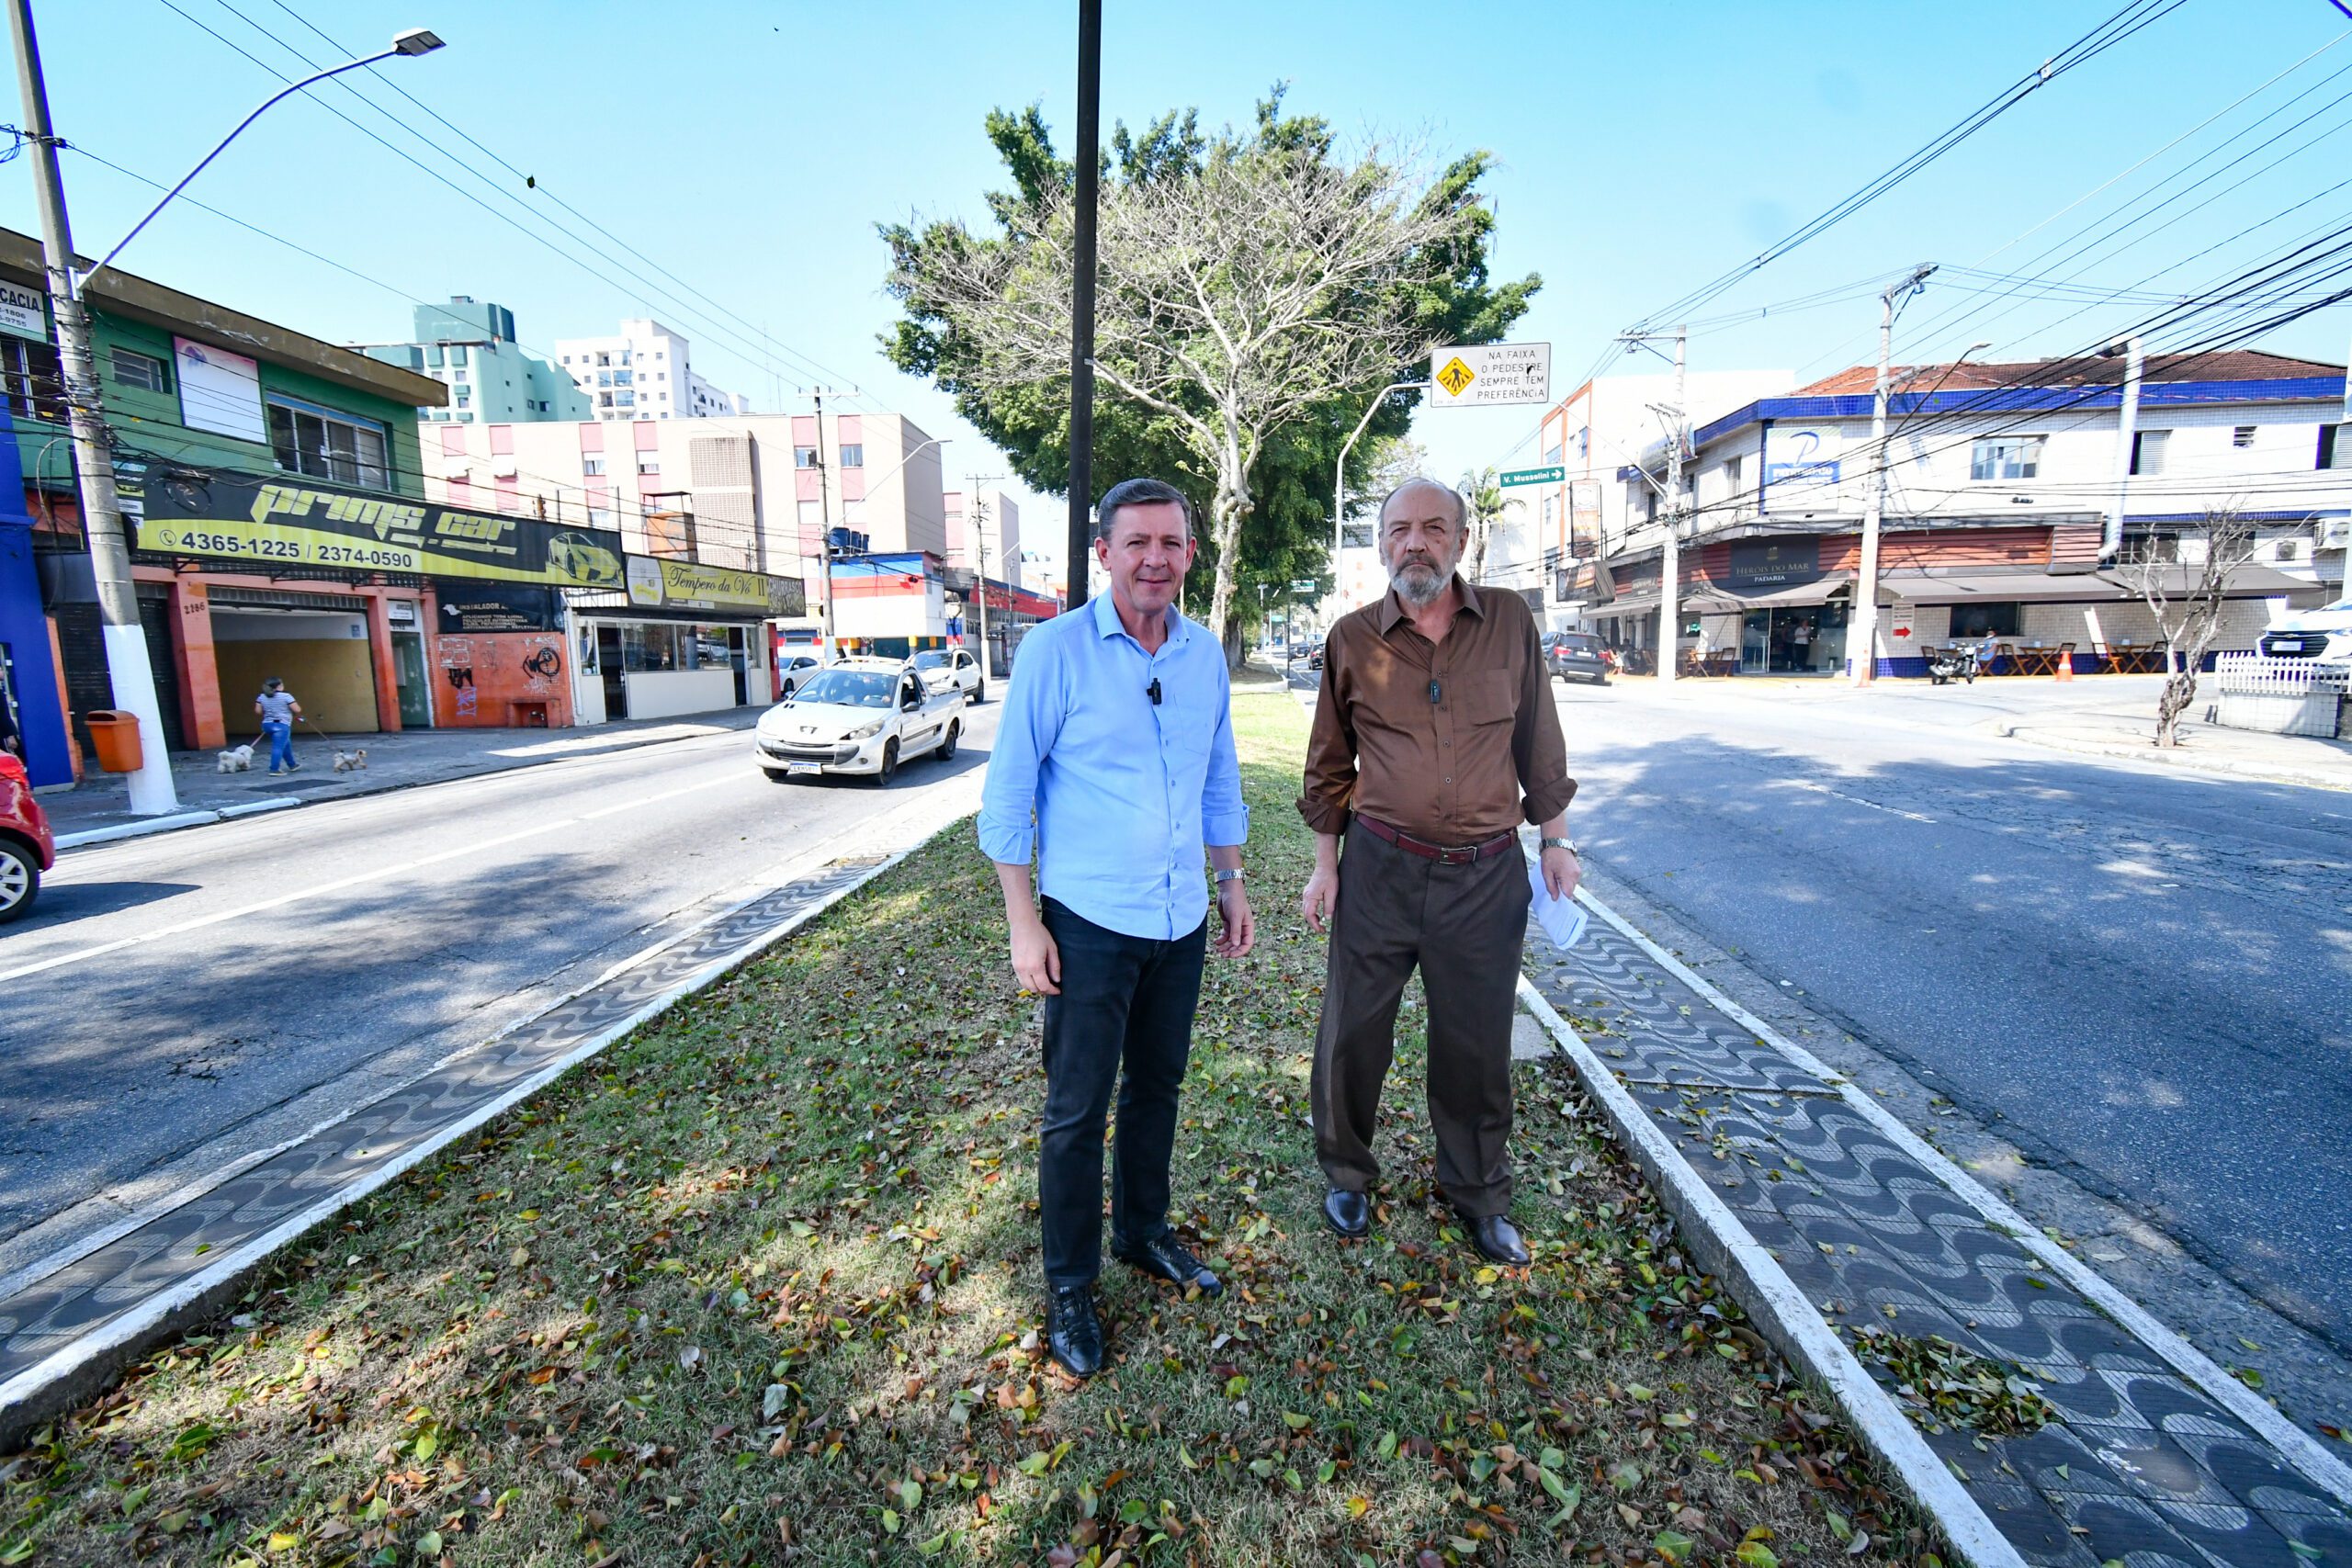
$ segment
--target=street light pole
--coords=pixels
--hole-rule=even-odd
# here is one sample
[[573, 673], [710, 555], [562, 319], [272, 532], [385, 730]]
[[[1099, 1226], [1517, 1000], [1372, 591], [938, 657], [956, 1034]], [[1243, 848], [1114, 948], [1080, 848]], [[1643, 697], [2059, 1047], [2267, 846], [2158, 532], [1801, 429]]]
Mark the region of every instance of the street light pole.
[[1102, 0], [1079, 0], [1078, 118], [1073, 220], [1075, 261], [1071, 328], [1069, 511], [1066, 538], [1068, 557], [1067, 608], [1075, 610], [1088, 600], [1088, 564], [1091, 555], [1091, 460], [1100, 153], [1099, 116]]
[[[137, 719], [142, 763], [127, 776], [130, 811], [142, 816], [164, 815], [177, 807], [154, 678], [138, 609], [125, 525], [119, 500], [88, 318], [80, 288], [53, 129], [29, 0], [6, 0], [43, 232], [44, 265], [58, 343], [64, 400], [74, 448], [82, 522], [91, 558], [113, 703]], [[106, 265], [255, 118], [285, 96], [329, 76], [396, 55], [419, 54], [442, 46], [432, 33], [417, 29], [401, 35], [388, 51], [317, 73], [278, 92], [244, 118], [105, 255], [90, 274]]]
[[1848, 638], [1848, 652], [1853, 685], [1871, 685], [1875, 676], [1880, 544], [1886, 468], [1886, 428], [1891, 367], [1891, 331], [1898, 303], [1920, 288], [1935, 267], [1922, 264], [1883, 291], [1879, 358], [1874, 384], [1872, 423], [1860, 569]]

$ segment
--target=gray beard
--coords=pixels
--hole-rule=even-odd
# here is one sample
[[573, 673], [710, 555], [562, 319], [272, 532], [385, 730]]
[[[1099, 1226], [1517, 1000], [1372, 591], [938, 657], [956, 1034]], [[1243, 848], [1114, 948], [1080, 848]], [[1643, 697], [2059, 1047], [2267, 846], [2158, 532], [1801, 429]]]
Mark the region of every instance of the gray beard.
[[1402, 598], [1418, 608], [1427, 607], [1445, 592], [1449, 579], [1433, 569], [1416, 563], [1408, 563], [1392, 575], [1392, 584]]

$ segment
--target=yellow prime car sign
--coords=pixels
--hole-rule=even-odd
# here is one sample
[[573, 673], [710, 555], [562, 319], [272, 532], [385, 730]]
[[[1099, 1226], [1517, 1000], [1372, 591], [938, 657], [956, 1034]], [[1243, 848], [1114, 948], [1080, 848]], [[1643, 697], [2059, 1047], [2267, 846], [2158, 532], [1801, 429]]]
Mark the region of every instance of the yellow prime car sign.
[[298, 567], [597, 588], [618, 588], [624, 573], [619, 535], [503, 515], [472, 513], [308, 479], [148, 465], [118, 468], [125, 511], [137, 516], [137, 549], [159, 555], [238, 561], [266, 570]]

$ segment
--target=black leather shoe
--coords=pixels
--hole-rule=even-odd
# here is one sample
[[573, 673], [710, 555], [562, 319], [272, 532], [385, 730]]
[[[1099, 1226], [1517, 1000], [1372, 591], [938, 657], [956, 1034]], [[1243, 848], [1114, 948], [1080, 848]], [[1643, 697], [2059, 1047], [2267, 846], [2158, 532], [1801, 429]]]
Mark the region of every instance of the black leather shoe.
[[1367, 1235], [1370, 1219], [1370, 1205], [1365, 1194], [1333, 1187], [1328, 1193], [1322, 1207], [1323, 1215], [1329, 1227], [1342, 1239], [1360, 1239]]
[[1145, 1274], [1185, 1287], [1197, 1287], [1205, 1297], [1221, 1295], [1223, 1289], [1220, 1280], [1178, 1240], [1173, 1230], [1167, 1230], [1148, 1243], [1117, 1250], [1115, 1256]]
[[1469, 1226], [1472, 1239], [1478, 1251], [1491, 1262], [1511, 1267], [1526, 1266], [1531, 1260], [1531, 1254], [1515, 1226], [1506, 1215], [1475, 1216], [1464, 1214], [1460, 1218]]
[[1047, 1344], [1052, 1359], [1073, 1376], [1080, 1379], [1091, 1378], [1102, 1366], [1104, 1353], [1103, 1334], [1091, 1283], [1050, 1291], [1047, 1310]]

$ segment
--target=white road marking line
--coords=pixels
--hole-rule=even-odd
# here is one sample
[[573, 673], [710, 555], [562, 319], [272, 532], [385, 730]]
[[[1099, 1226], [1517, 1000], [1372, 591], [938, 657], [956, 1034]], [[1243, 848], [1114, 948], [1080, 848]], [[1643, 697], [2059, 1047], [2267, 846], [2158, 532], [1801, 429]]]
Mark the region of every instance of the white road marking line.
[[1785, 781], [1792, 786], [1826, 795], [1881, 812], [1921, 823], [1934, 825], [1937, 819], [1927, 816], [1887, 806], [1861, 797], [1851, 795], [1813, 781], [1800, 780]]
[[620, 810], [638, 809], [669, 799], [743, 782], [740, 775], [733, 775], [640, 797], [591, 813], [558, 818], [523, 829], [294, 891], [235, 908], [176, 922], [144, 932], [99, 943], [0, 972], [0, 983], [64, 967], [137, 945], [241, 919], [360, 886], [394, 879], [442, 862], [478, 854], [483, 851], [578, 826]]

